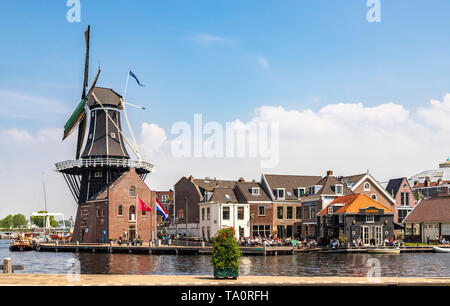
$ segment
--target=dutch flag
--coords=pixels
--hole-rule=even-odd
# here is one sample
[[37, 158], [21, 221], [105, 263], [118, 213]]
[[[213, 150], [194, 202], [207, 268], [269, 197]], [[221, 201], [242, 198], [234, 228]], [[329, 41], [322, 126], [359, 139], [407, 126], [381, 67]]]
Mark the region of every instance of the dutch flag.
[[157, 211], [158, 212], [167, 220], [168, 216], [168, 214], [163, 205], [162, 205], [158, 199], [159, 198], [155, 198], [155, 202]]

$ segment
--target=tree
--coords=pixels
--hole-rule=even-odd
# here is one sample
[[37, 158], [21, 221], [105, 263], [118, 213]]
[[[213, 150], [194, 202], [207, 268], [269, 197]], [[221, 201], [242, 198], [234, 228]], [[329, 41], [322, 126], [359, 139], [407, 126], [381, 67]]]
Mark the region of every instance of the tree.
[[[39, 227], [43, 228], [45, 225], [45, 218], [47, 217], [41, 216], [34, 216], [31, 218], [31, 222]], [[50, 226], [53, 227], [57, 227], [57, 222], [54, 218], [54, 216], [50, 216]], [[37, 213], [47, 213], [47, 211], [40, 211]]]
[[13, 227], [13, 217], [12, 215], [8, 215], [8, 216], [0, 220], [0, 228], [8, 229], [12, 227]]
[[26, 217], [22, 214], [17, 214], [12, 217], [13, 228], [19, 228], [23, 226], [25, 227], [27, 226], [27, 222]]

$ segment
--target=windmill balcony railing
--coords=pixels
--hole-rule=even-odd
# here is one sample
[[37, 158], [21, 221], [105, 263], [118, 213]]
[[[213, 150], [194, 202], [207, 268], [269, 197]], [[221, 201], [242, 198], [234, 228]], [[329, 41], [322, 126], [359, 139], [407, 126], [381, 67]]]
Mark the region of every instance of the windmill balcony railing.
[[153, 165], [149, 163], [144, 161], [140, 161], [132, 160], [121, 158], [90, 158], [86, 159], [71, 160], [62, 162], [56, 164], [57, 171], [63, 171], [69, 169], [78, 168], [97, 167], [101, 167], [105, 166], [112, 167], [133, 168], [144, 169], [148, 171], [152, 171]]

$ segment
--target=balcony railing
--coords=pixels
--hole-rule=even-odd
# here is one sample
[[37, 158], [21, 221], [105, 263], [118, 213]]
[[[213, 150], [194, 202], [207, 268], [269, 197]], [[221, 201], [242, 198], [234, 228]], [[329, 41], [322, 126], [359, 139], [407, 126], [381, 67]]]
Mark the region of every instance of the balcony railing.
[[153, 168], [153, 164], [143, 161], [139, 161], [121, 158], [88, 158], [90, 159], [85, 159], [71, 160], [58, 163], [55, 164], [57, 171], [62, 171], [75, 168], [100, 167], [106, 166], [111, 167], [132, 168], [143, 169], [151, 172]]

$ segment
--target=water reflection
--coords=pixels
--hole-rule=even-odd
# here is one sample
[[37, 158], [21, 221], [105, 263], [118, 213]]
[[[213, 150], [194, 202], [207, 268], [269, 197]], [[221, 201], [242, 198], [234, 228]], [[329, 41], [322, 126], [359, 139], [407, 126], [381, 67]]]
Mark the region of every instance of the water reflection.
[[[345, 254], [301, 253], [301, 254], [281, 256], [250, 256], [241, 258], [240, 275], [269, 275], [292, 276], [366, 276], [368, 270], [367, 261], [371, 258], [376, 258], [381, 262], [381, 276], [401, 276], [450, 277], [450, 254], [440, 253], [406, 253], [398, 255], [368, 254]], [[19, 273], [67, 273], [76, 265], [80, 267], [81, 274], [183, 274], [211, 275], [213, 270], [210, 264], [210, 256], [164, 255], [113, 254], [87, 253], [71, 253], [9, 252], [9, 241], [0, 240], [0, 261], [7, 257], [11, 257], [14, 264], [25, 264], [25, 270]]]

